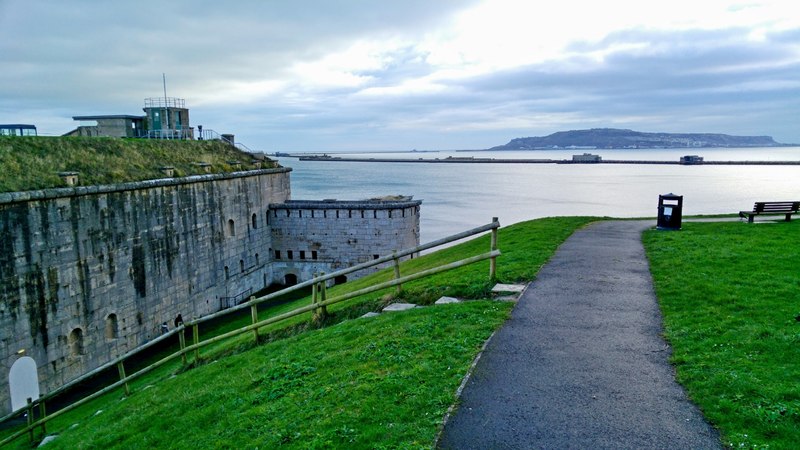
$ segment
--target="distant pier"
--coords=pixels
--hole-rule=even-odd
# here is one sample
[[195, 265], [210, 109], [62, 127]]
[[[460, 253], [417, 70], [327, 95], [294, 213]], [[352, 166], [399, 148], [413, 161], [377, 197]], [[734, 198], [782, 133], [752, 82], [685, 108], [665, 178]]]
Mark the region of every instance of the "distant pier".
[[304, 161], [339, 162], [365, 162], [398, 163], [456, 164], [579, 164], [583, 165], [604, 164], [627, 164], [650, 165], [685, 165], [689, 166], [712, 165], [800, 165], [800, 161], [693, 161], [689, 162], [683, 161], [649, 160], [607, 160], [579, 161], [567, 159], [518, 159], [496, 158], [458, 157], [437, 158], [433, 159], [425, 158], [369, 158], [337, 157], [326, 155], [310, 156], [299, 156], [299, 160]]

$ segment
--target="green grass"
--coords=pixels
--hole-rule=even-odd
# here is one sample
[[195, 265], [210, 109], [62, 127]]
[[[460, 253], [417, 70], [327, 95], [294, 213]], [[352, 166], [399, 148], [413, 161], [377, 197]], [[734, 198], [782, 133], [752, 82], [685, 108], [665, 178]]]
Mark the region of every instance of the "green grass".
[[179, 377], [162, 382], [125, 400], [111, 401], [100, 415], [85, 418], [86, 423], [59, 436], [53, 448], [277, 448], [428, 448], [471, 359], [495, 328], [506, 320], [511, 304], [492, 302], [472, 302], [352, 321], [268, 344], [196, 369]]
[[109, 184], [165, 178], [159, 168], [165, 166], [176, 167], [175, 177], [194, 175], [205, 173], [202, 168], [192, 163], [203, 162], [212, 164], [212, 172], [216, 173], [233, 171], [228, 161], [241, 161], [243, 169], [253, 168], [250, 164], [252, 157], [234, 147], [219, 141], [191, 141], [74, 137], [0, 137], [0, 170], [4, 174], [0, 179], [0, 192], [24, 191], [65, 186], [57, 172], [80, 171], [80, 185]]
[[673, 347], [673, 359], [679, 380], [710, 421], [721, 430], [724, 441], [734, 448], [794, 449], [800, 440], [800, 323], [795, 318], [800, 312], [800, 223], [794, 221], [787, 223], [765, 224], [723, 223], [686, 223], [680, 232], [646, 232], [644, 238], [664, 319], [666, 337]]
[[[512, 304], [483, 302], [429, 308], [368, 320], [345, 321], [377, 308], [396, 297], [393, 288], [329, 307], [330, 317], [324, 321], [312, 322], [310, 313], [261, 330], [269, 343], [254, 347], [251, 333], [202, 349], [202, 364], [186, 371], [178, 361], [133, 383], [133, 396], [123, 401], [119, 389], [47, 424], [49, 432], [61, 434], [52, 448], [156, 447], [161, 448], [273, 447], [281, 442], [291, 448], [428, 448], [447, 408], [452, 404], [458, 384], [485, 338], [507, 318]], [[499, 229], [498, 282], [529, 281], [571, 233], [596, 218], [544, 218]], [[493, 281], [488, 280], [488, 261], [405, 284], [401, 300], [428, 305], [441, 295], [480, 299], [489, 297]], [[489, 235], [402, 263], [403, 274], [489, 251]], [[393, 276], [392, 269], [329, 289], [329, 298]], [[203, 339], [249, 323], [249, 313], [212, 326], [200, 326]], [[307, 297], [261, 309], [261, 320], [310, 303]], [[11, 448], [27, 448], [26, 437], [14, 441]]]

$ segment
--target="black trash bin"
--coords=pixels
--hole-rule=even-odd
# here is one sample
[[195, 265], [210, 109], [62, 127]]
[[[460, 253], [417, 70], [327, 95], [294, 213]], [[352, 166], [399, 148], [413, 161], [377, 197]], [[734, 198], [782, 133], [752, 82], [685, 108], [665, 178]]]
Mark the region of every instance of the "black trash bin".
[[662, 230], [681, 230], [683, 196], [671, 194], [659, 195], [657, 229]]

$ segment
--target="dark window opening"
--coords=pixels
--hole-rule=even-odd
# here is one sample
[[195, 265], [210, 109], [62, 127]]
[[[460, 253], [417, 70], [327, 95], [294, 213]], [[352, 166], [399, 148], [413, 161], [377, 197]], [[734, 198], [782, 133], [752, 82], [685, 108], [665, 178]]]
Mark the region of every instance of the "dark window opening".
[[257, 216], [256, 214], [252, 214], [252, 227], [253, 229], [257, 229]]
[[259, 264], [259, 255], [257, 252], [255, 255], [255, 260], [257, 267]]
[[361, 218], [364, 219], [365, 217], [365, 213], [363, 209], [361, 212]]
[[317, 260], [318, 258], [318, 254], [316, 250], [312, 250], [312, 258], [313, 260]]
[[374, 254], [373, 257], [373, 259], [377, 260], [378, 258], [379, 260], [379, 256], [378, 254]]
[[240, 260], [239, 263], [240, 268], [240, 272], [244, 272], [245, 270], [244, 260]]
[[118, 322], [116, 314], [111, 314], [106, 318], [105, 327], [105, 337], [108, 339], [114, 339], [118, 337]]
[[300, 258], [301, 260], [305, 260], [306, 259], [306, 255], [305, 251], [301, 250], [299, 253]]
[[281, 254], [279, 250], [275, 250], [275, 258], [276, 260], [280, 260], [281, 258]]
[[225, 278], [226, 280], [229, 279], [230, 275], [229, 274], [229, 270], [228, 266], [225, 266], [224, 269]]
[[287, 258], [290, 260], [294, 259], [293, 258], [293, 252], [292, 250], [288, 250], [287, 253]]
[[235, 225], [234, 220], [230, 219], [228, 222], [228, 227], [229, 235], [231, 236], [235, 236]]
[[79, 356], [84, 354], [83, 337], [83, 332], [81, 328], [74, 328], [70, 333], [68, 340], [70, 351], [71, 356]]
[[343, 284], [347, 282], [347, 278], [345, 275], [341, 275], [334, 278], [334, 285], [338, 285]]

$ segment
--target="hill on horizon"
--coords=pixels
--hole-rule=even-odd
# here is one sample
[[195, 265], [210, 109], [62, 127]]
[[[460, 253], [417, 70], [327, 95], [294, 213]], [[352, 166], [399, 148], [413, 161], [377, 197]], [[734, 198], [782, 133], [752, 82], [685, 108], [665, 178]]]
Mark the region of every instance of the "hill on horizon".
[[686, 148], [729, 147], [774, 147], [788, 145], [776, 142], [771, 136], [736, 136], [723, 134], [705, 133], [658, 133], [640, 132], [627, 129], [601, 128], [563, 131], [540, 137], [525, 137], [513, 139], [507, 144], [490, 148], [487, 150], [529, 150], [571, 148], [582, 148], [586, 149], [597, 148]]

